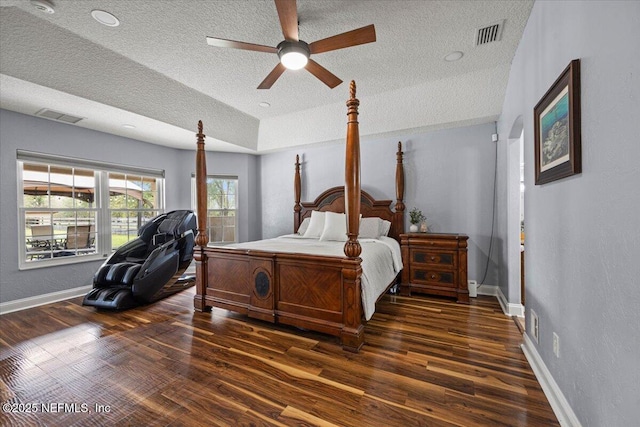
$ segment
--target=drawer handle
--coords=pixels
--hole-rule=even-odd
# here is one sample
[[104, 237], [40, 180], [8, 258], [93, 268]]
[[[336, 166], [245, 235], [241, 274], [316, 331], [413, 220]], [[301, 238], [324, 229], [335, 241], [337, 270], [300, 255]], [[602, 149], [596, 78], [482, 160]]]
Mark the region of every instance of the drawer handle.
[[431, 261], [435, 261], [435, 257], [433, 256], [431, 256]]
[[435, 274], [432, 274], [431, 277], [431, 279], [435, 279], [436, 278]]

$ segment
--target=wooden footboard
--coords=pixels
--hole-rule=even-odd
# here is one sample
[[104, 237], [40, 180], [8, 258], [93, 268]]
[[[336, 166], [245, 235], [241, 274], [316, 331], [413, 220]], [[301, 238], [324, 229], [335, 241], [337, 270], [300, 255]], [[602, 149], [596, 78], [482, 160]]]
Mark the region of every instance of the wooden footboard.
[[207, 264], [206, 274], [198, 276], [196, 303], [196, 310], [207, 311], [214, 306], [245, 314], [250, 317], [274, 323], [281, 323], [316, 331], [340, 337], [344, 349], [358, 352], [364, 341], [360, 285], [361, 259], [357, 259], [230, 249], [209, 247], [204, 249], [198, 262]]

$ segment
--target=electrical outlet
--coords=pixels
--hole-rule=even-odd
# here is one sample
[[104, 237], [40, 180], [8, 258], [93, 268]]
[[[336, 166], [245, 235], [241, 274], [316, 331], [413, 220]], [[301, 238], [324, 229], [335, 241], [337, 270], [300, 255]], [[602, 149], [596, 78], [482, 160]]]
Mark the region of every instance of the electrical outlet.
[[556, 357], [559, 358], [559, 347], [560, 343], [559, 342], [559, 337], [554, 331], [553, 334], [553, 351]]
[[530, 331], [531, 337], [536, 341], [534, 342], [539, 343], [539, 323], [537, 314], [532, 310], [530, 310], [530, 321], [531, 319], [530, 327]]

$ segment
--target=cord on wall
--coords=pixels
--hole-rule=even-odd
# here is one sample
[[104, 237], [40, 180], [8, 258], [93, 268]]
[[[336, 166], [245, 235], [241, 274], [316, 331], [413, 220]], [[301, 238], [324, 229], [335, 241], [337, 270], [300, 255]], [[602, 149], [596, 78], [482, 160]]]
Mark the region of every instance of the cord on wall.
[[[493, 247], [494, 234], [495, 218], [496, 192], [497, 184], [496, 186], [497, 176], [498, 144], [496, 142], [495, 146], [494, 178], [493, 183], [493, 192], [492, 215], [492, 222], [489, 248], [487, 256], [487, 260], [483, 277], [478, 286], [479, 287], [485, 284], [486, 277], [488, 273], [488, 269], [491, 258]], [[495, 132], [492, 136], [492, 141], [497, 142], [498, 138], [497, 127], [497, 122], [494, 122], [495, 128]]]

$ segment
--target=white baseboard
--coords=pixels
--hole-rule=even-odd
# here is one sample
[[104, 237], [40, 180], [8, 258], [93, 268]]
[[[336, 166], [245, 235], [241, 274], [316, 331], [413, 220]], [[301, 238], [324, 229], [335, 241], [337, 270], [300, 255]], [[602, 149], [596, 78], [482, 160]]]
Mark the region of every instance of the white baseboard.
[[477, 286], [477, 294], [480, 295], [493, 296], [497, 296], [497, 294], [498, 286], [494, 285], [480, 284], [478, 285]]
[[509, 316], [515, 316], [524, 318], [524, 305], [520, 304], [509, 303], [499, 287], [497, 287], [496, 296], [498, 300], [504, 313]]
[[521, 347], [525, 356], [528, 361], [550, 404], [561, 426], [566, 427], [581, 427], [581, 424], [574, 412], [547, 368], [528, 335], [523, 334], [524, 342]]
[[43, 305], [68, 299], [84, 295], [88, 293], [92, 289], [92, 285], [75, 288], [27, 298], [0, 303], [0, 315], [8, 314], [9, 313]]
[[497, 299], [505, 315], [511, 316], [524, 317], [524, 306], [520, 304], [515, 304], [509, 303], [499, 287], [500, 286], [495, 285], [491, 285], [483, 284], [478, 286], [477, 292], [479, 296], [480, 295], [495, 296]]

